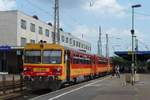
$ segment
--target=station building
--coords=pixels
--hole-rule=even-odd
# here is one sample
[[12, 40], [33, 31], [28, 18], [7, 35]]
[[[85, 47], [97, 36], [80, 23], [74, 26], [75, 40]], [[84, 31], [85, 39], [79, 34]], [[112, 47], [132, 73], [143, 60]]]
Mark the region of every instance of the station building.
[[[53, 26], [50, 22], [48, 23], [41, 21], [36, 15], [30, 16], [20, 11], [16, 10], [11, 10], [13, 11], [0, 11], [0, 46], [9, 46], [11, 47], [11, 51], [7, 52], [5, 56], [6, 56], [7, 61], [6, 62], [7, 68], [3, 68], [3, 60], [6, 60], [3, 58], [4, 54], [3, 51], [0, 51], [0, 72], [4, 69], [8, 71], [10, 73], [17, 73], [21, 71], [23, 69], [19, 68], [18, 67], [18, 66], [22, 67], [22, 62], [21, 64], [22, 57], [22, 53], [23, 49], [27, 42], [28, 43], [37, 43], [41, 40], [45, 41], [48, 43], [52, 43], [53, 31]], [[70, 33], [64, 32], [63, 29], [60, 29], [60, 44], [71, 48], [84, 51], [90, 53], [91, 51], [91, 44], [81, 39], [76, 37]]]

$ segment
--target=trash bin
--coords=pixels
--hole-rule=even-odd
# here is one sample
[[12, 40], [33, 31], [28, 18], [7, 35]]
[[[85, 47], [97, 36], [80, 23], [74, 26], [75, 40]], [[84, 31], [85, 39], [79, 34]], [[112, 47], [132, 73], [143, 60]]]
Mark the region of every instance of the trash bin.
[[139, 74], [135, 74], [135, 82], [139, 82], [140, 80]]
[[131, 81], [132, 77], [130, 73], [126, 73], [128, 74], [125, 74], [125, 82], [127, 83], [131, 83]]
[[[126, 73], [128, 74], [125, 74], [125, 82], [127, 83], [131, 83], [132, 81], [132, 75], [130, 73]], [[133, 80], [135, 81], [133, 82], [137, 82], [140, 81], [139, 74], [134, 74]]]

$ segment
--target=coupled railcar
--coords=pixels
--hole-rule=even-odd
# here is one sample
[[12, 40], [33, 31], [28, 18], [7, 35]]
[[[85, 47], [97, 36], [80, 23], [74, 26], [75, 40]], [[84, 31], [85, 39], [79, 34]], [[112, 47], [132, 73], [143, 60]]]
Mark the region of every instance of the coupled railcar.
[[24, 69], [23, 73], [25, 84], [27, 88], [32, 90], [43, 89], [48, 89], [55, 90], [59, 88], [62, 84], [67, 83], [73, 82], [74, 83], [80, 82], [85, 80], [94, 78], [96, 75], [100, 75], [100, 74], [109, 72], [111, 71], [111, 67], [108, 59], [100, 57], [96, 55], [88, 54], [83, 52], [70, 49], [60, 45], [56, 44], [38, 43], [40, 44], [28, 44], [25, 46], [24, 53], [23, 61], [24, 61], [23, 67]]

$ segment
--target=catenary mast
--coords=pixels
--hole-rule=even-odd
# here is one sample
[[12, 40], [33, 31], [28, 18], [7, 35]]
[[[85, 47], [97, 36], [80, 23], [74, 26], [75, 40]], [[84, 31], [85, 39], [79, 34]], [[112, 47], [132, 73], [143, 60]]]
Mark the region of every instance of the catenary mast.
[[54, 3], [54, 27], [53, 40], [54, 45], [55, 44], [59, 44], [60, 40], [60, 36], [59, 25], [59, 0], [55, 0]]
[[99, 27], [99, 37], [97, 45], [98, 45], [98, 55], [101, 56], [102, 56], [102, 42], [101, 38], [102, 32], [101, 31], [101, 27]]

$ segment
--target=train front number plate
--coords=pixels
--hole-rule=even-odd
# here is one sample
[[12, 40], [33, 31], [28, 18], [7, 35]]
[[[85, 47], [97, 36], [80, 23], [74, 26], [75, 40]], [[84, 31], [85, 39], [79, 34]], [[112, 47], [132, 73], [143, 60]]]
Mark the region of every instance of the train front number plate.
[[34, 68], [33, 71], [36, 72], [49, 72], [49, 68]]

